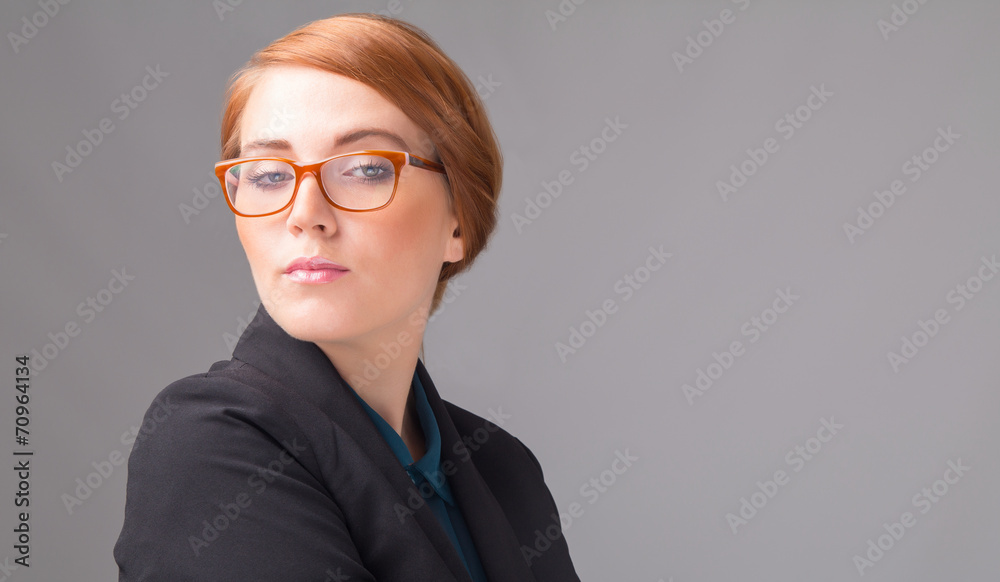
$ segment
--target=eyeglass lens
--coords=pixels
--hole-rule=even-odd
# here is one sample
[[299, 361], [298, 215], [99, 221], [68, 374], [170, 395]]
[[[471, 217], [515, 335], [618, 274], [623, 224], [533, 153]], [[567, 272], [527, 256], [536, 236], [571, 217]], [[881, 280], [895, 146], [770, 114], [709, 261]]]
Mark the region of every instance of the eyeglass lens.
[[[395, 166], [390, 160], [381, 156], [369, 154], [357, 154], [329, 160], [320, 170], [323, 187], [336, 204], [349, 209], [364, 210], [376, 208], [385, 204], [392, 195], [395, 182]], [[296, 171], [290, 164], [277, 160], [260, 160], [241, 163], [226, 171], [226, 183], [227, 195], [239, 212], [250, 215], [272, 213], [285, 206], [291, 198], [295, 189]]]

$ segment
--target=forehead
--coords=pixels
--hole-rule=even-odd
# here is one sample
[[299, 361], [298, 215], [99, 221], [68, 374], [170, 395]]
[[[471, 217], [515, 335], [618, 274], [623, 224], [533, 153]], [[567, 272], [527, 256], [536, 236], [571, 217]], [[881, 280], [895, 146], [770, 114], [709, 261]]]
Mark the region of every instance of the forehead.
[[241, 146], [262, 139], [286, 139], [298, 153], [314, 153], [322, 155], [335, 145], [335, 136], [346, 134], [359, 128], [381, 128], [400, 135], [410, 146], [420, 150], [419, 145], [425, 141], [425, 135], [401, 110], [369, 86], [348, 77], [309, 67], [281, 66], [267, 69], [252, 91], [243, 112], [240, 126]]

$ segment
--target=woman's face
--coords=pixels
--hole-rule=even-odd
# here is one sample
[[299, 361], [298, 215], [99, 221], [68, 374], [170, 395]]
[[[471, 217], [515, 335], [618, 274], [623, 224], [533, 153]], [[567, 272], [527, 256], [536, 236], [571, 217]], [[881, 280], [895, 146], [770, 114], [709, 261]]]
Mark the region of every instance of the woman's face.
[[[370, 212], [350, 212], [335, 208], [324, 199], [315, 175], [304, 175], [292, 207], [274, 215], [254, 218], [236, 217], [237, 233], [246, 253], [258, 293], [269, 314], [289, 334], [304, 341], [369, 345], [394, 336], [401, 330], [414, 331], [411, 314], [429, 309], [442, 263], [462, 260], [462, 239], [452, 235], [459, 225], [451, 207], [445, 175], [411, 166], [403, 166], [392, 202], [385, 208]], [[318, 161], [334, 155], [368, 149], [405, 151], [432, 160], [429, 138], [405, 114], [370, 87], [347, 77], [307, 67], [283, 66], [269, 69], [254, 89], [245, 108], [240, 128], [242, 157], [276, 155], [304, 163]], [[321, 257], [346, 268], [347, 272], [326, 282], [309, 282], [308, 273], [287, 272], [294, 260]], [[363, 129], [372, 129], [398, 136], [371, 135], [347, 142], [343, 137]]]

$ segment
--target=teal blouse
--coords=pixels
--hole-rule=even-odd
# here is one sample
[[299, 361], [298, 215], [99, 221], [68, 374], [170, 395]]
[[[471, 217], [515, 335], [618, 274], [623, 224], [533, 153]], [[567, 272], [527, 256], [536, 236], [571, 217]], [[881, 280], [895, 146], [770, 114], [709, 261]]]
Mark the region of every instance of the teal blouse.
[[487, 578], [463, 516], [455, 502], [446, 478], [439, 479], [444, 474], [441, 468], [441, 437], [436, 420], [416, 371], [411, 384], [416, 400], [416, 408], [426, 445], [426, 451], [422, 458], [415, 462], [401, 437], [382, 417], [354, 392], [359, 401], [418, 489], [425, 481], [430, 484], [434, 492], [426, 501], [460, 555], [474, 582], [487, 582]]

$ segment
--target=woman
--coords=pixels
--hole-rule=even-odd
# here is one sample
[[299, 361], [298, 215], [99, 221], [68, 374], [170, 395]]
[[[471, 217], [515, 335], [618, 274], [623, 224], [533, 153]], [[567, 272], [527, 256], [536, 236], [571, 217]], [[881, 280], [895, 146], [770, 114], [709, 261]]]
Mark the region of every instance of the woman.
[[449, 279], [469, 267], [494, 230], [502, 169], [499, 148], [481, 102], [469, 80], [424, 32], [402, 21], [365, 14], [348, 14], [307, 24], [259, 52], [231, 80], [222, 126], [222, 159], [216, 167], [261, 300], [261, 307], [235, 348], [232, 359], [167, 386], [145, 416], [157, 429], [135, 445], [130, 460], [124, 526], [114, 551], [122, 580], [408, 580], [578, 580], [561, 531], [559, 514], [534, 454], [496, 424], [442, 400], [418, 356], [428, 315], [437, 308]]

